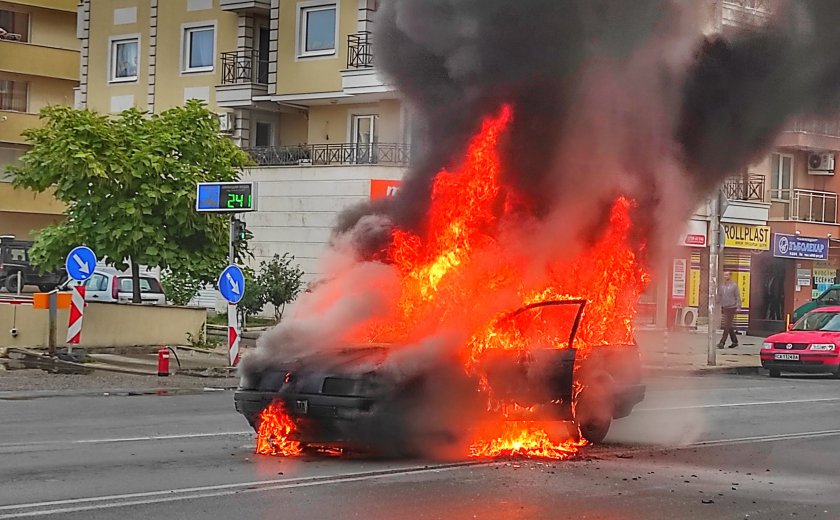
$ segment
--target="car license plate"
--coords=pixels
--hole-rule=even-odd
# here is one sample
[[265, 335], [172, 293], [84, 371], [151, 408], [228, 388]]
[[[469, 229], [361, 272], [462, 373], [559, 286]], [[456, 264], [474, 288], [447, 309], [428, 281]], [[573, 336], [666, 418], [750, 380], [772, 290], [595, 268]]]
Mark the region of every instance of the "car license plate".
[[295, 409], [296, 413], [303, 415], [308, 414], [308, 401], [306, 400], [296, 400], [295, 403]]
[[799, 354], [778, 353], [774, 355], [774, 360], [778, 360], [799, 361]]

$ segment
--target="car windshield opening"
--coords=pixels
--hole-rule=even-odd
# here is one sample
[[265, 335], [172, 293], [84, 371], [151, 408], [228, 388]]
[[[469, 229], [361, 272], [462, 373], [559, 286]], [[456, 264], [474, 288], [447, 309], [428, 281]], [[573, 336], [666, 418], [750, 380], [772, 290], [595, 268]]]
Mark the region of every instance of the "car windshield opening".
[[[140, 278], [140, 289], [141, 293], [162, 293], [161, 287], [157, 280], [153, 278]], [[133, 292], [133, 288], [132, 279], [128, 277], [124, 277], [119, 279], [120, 285], [120, 292]]]
[[795, 324], [792, 330], [805, 331], [827, 331], [840, 332], [840, 313], [834, 312], [817, 312], [806, 315]]

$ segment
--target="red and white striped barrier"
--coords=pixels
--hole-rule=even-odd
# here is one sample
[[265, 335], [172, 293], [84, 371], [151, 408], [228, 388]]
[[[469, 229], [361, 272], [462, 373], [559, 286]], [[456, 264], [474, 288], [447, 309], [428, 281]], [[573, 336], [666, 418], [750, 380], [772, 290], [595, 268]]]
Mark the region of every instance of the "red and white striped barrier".
[[69, 321], [68, 325], [67, 338], [66, 342], [69, 344], [79, 344], [82, 328], [83, 315], [85, 304], [85, 286], [74, 286], [71, 301], [69, 312]]
[[236, 304], [229, 304], [228, 315], [228, 329], [229, 351], [229, 362], [231, 367], [237, 367], [240, 360], [240, 355], [239, 348], [240, 340], [236, 312]]
[[8, 299], [0, 299], [0, 304], [19, 305], [32, 305], [34, 301], [30, 300], [26, 300]]

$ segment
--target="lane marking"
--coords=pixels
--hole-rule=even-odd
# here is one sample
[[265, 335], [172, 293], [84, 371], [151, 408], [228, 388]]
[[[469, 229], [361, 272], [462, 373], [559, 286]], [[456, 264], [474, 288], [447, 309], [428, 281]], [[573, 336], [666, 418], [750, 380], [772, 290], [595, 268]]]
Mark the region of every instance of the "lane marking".
[[0, 444], [0, 449], [13, 448], [40, 447], [59, 445], [66, 446], [75, 445], [118, 443], [127, 442], [142, 442], [166, 440], [217, 437], [254, 435], [253, 429], [246, 431], [221, 432], [209, 433], [175, 434], [141, 436], [117, 438], [91, 439], [58, 440], [54, 441], [42, 441], [26, 443], [4, 443]]
[[701, 441], [693, 443], [684, 447], [697, 447], [731, 445], [753, 443], [771, 442], [785, 440], [792, 440], [812, 438], [837, 436], [840, 435], [840, 429], [826, 430], [809, 432], [782, 434], [778, 434], [717, 440]]
[[[494, 461], [470, 461], [432, 466], [421, 466], [397, 469], [352, 473], [340, 475], [282, 479], [165, 490], [159, 491], [51, 501], [0, 506], [0, 511], [35, 510], [0, 514], [0, 519], [7, 519], [72, 513], [95, 510], [144, 505], [227, 496], [231, 495], [344, 483], [428, 473], [438, 473], [471, 466], [491, 466], [505, 463]], [[93, 502], [116, 501], [97, 504]], [[71, 506], [46, 509], [55, 506]]]
[[791, 404], [814, 403], [837, 402], [840, 398], [816, 398], [814, 399], [788, 400], [772, 401], [760, 401], [737, 403], [725, 403], [719, 404], [697, 405], [670, 407], [634, 408], [633, 412], [664, 411], [671, 411], [695, 409], [728, 408], [753, 406], [774, 405]]

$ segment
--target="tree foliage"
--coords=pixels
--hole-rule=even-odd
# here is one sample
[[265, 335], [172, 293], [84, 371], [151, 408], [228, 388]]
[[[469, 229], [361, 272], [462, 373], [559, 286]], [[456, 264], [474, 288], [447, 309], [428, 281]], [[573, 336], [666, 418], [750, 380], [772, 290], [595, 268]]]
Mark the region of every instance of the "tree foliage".
[[162, 276], [161, 282], [163, 286], [167, 299], [175, 305], [186, 306], [196, 295], [199, 291], [202, 285], [201, 281], [189, 274], [181, 274], [170, 272], [165, 272]]
[[271, 303], [274, 307], [275, 319], [279, 322], [282, 318], [286, 304], [291, 303], [302, 290], [302, 277], [304, 273], [294, 261], [295, 256], [284, 253], [282, 257], [276, 254], [269, 262], [261, 261], [260, 268], [259, 282], [265, 292], [266, 303]]
[[43, 127], [26, 130], [24, 134], [34, 147], [22, 157], [22, 166], [12, 169], [15, 185], [40, 192], [54, 186], [56, 198], [66, 204], [65, 220], [41, 231], [31, 252], [34, 263], [47, 270], [60, 266], [71, 248], [82, 243], [120, 269], [125, 269], [128, 263], [156, 266], [206, 282], [213, 282], [226, 261], [229, 238], [227, 217], [195, 212], [196, 183], [210, 181], [235, 181], [239, 178], [238, 169], [249, 163], [249, 157], [225, 137], [220, 136], [218, 118], [195, 100], [152, 116], [132, 108], [111, 118], [86, 110], [76, 110], [66, 106], [51, 106], [42, 110]]
[[243, 296], [237, 306], [237, 310], [239, 314], [239, 321], [244, 327], [249, 317], [259, 314], [263, 309], [266, 303], [266, 294], [264, 288], [260, 282], [258, 274], [251, 267], [244, 267], [243, 271], [245, 282], [245, 287]]

